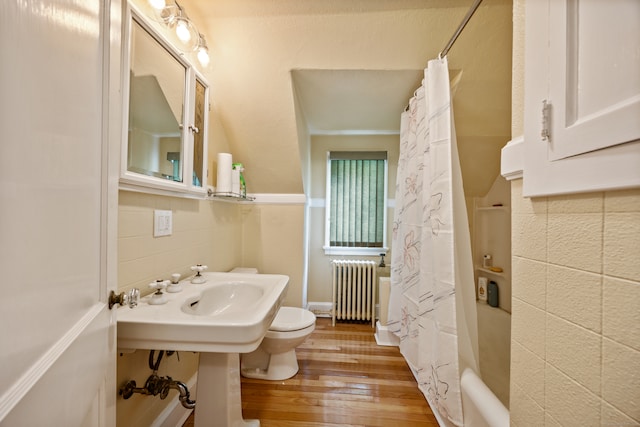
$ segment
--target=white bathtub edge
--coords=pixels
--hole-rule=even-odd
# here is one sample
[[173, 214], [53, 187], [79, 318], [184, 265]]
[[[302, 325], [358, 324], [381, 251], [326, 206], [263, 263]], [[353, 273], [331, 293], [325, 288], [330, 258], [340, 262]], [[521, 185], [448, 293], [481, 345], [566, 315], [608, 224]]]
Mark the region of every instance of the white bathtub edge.
[[492, 427], [509, 427], [510, 423], [510, 418], [508, 410], [484, 383], [481, 379], [472, 369], [466, 368], [461, 375], [461, 389], [463, 397], [463, 406], [466, 397], [469, 399], [469, 403], [473, 406], [474, 411], [469, 411], [465, 410], [465, 414], [470, 413], [482, 417], [484, 424], [473, 422], [478, 420], [465, 420], [465, 426], [480, 425], [486, 425]]

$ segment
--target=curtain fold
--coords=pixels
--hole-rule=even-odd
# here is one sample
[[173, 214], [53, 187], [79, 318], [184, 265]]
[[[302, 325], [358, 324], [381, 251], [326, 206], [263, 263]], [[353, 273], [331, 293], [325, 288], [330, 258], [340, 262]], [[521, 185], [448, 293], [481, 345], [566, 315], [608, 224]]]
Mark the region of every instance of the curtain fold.
[[[460, 386], [460, 364], [477, 369], [477, 344], [474, 331], [476, 321], [466, 322], [470, 318], [475, 319], [475, 307], [462, 302], [462, 298], [475, 300], [473, 272], [468, 225], [454, 131], [447, 58], [429, 61], [422, 85], [410, 101], [408, 110], [401, 115], [400, 152], [396, 191], [396, 206], [393, 226], [391, 267], [391, 291], [389, 305], [389, 328], [400, 337], [400, 349], [415, 375], [421, 390], [439, 419], [451, 425], [463, 426]], [[456, 311], [457, 306], [471, 307], [472, 312]], [[463, 350], [463, 355], [459, 356], [459, 347]]]

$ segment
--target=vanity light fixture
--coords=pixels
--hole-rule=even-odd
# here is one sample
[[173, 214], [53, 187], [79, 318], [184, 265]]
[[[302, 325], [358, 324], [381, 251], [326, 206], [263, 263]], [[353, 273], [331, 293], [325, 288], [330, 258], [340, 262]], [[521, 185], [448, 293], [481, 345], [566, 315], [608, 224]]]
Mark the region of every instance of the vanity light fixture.
[[166, 0], [147, 0], [154, 9], [157, 20], [175, 31], [177, 37], [182, 44], [178, 47], [185, 52], [195, 51], [197, 58], [201, 65], [205, 67], [209, 65], [210, 59], [207, 44], [204, 35], [199, 32], [195, 25], [188, 17], [183, 7], [179, 5], [177, 1], [173, 0], [168, 6]]
[[178, 38], [183, 44], [184, 49], [188, 51], [196, 48], [199, 37], [199, 33], [194, 24], [190, 21], [182, 7], [176, 2], [177, 9], [177, 13], [169, 25], [174, 28], [174, 30]]
[[166, 6], [166, 1], [164, 0], [148, 0], [148, 2], [153, 8], [157, 10], [161, 10], [165, 8]]
[[205, 67], [209, 64], [210, 60], [207, 43], [203, 35], [199, 33], [199, 39], [198, 44], [196, 49], [197, 51], [197, 58], [200, 63]]

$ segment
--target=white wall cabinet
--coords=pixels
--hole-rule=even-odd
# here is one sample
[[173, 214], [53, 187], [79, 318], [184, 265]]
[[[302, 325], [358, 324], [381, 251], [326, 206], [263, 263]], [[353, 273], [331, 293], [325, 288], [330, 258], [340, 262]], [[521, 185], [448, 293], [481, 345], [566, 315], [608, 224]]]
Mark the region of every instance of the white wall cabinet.
[[121, 161], [120, 188], [166, 195], [176, 195], [202, 198], [206, 197], [207, 161], [207, 135], [209, 103], [209, 91], [208, 84], [181, 52], [155, 28], [153, 23], [130, 4], [125, 21], [123, 38], [126, 49], [123, 71], [125, 86], [123, 104], [124, 115], [123, 122], [128, 124], [123, 133]]
[[526, 2], [525, 51], [525, 121], [524, 144], [522, 159], [524, 196], [536, 196], [626, 188], [640, 186], [640, 2], [636, 0], [599, 1], [595, 0], [536, 0]]

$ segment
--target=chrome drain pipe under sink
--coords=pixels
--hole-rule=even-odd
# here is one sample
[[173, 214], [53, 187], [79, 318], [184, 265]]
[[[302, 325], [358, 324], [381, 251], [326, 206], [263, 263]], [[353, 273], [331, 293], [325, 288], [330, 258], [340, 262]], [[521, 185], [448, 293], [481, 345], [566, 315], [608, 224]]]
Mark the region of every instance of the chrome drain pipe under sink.
[[190, 393], [186, 384], [180, 381], [173, 380], [170, 376], [163, 377], [157, 376], [157, 371], [164, 352], [160, 351], [158, 358], [155, 362], [153, 360], [154, 350], [150, 350], [149, 365], [153, 372], [147, 379], [144, 387], [138, 387], [135, 380], [128, 381], [125, 385], [120, 388], [119, 393], [124, 399], [128, 399], [136, 393], [155, 396], [159, 395], [163, 400], [167, 397], [170, 390], [175, 388], [179, 393], [179, 400], [184, 408], [191, 409], [195, 408], [196, 402], [190, 399]]

